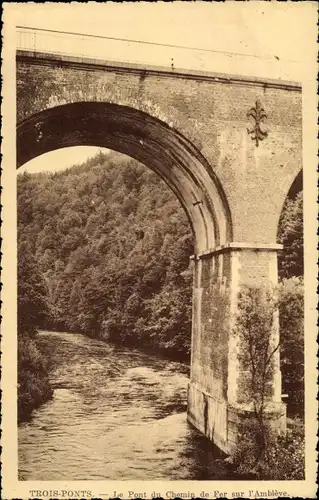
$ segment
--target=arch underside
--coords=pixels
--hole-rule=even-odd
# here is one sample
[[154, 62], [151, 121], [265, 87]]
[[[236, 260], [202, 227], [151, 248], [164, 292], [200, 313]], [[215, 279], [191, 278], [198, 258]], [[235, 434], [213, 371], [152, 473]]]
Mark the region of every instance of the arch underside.
[[135, 109], [110, 103], [80, 102], [47, 109], [23, 121], [17, 128], [17, 168], [37, 156], [56, 149], [73, 146], [93, 146], [109, 148], [132, 157], [144, 164], [158, 174], [175, 193], [185, 210], [194, 233], [196, 253], [208, 250], [231, 240], [231, 222], [229, 208], [221, 186], [208, 162], [187, 139], [163, 122]]

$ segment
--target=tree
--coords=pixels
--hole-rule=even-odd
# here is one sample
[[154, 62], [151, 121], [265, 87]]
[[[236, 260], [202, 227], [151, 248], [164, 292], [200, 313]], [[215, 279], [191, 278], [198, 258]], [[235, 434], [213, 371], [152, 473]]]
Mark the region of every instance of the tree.
[[27, 336], [18, 336], [18, 418], [19, 422], [28, 419], [33, 409], [37, 408], [40, 404], [46, 401], [52, 397], [53, 391], [50, 385], [48, 374], [48, 361], [39, 349], [35, 339], [31, 339]]
[[281, 357], [281, 368], [283, 384], [283, 392], [288, 394], [288, 411], [292, 410], [291, 413], [303, 417], [304, 407], [304, 289], [302, 277], [294, 277], [282, 280], [279, 287], [279, 313], [281, 345], [280, 353]]
[[18, 420], [22, 421], [28, 418], [32, 410], [51, 397], [53, 392], [49, 382], [47, 361], [39, 349], [36, 340], [37, 327], [43, 327], [47, 319], [48, 309], [46, 284], [28, 244], [24, 243], [19, 240], [18, 243]]
[[267, 442], [269, 432], [266, 421], [267, 401], [272, 396], [272, 380], [275, 355], [279, 348], [279, 342], [274, 337], [274, 325], [277, 303], [274, 290], [255, 288], [250, 287], [242, 290], [238, 298], [238, 312], [234, 324], [234, 334], [240, 338], [240, 349], [239, 358], [242, 369], [249, 374], [245, 387], [246, 391], [245, 398], [252, 403], [253, 417], [256, 423], [256, 430], [254, 438], [257, 444], [254, 469], [261, 463], [268, 451], [269, 443]]
[[297, 190], [298, 186], [294, 186], [293, 194], [285, 203], [280, 220], [278, 236], [280, 241], [284, 246], [284, 250], [279, 254], [279, 275], [281, 281], [279, 291], [279, 313], [281, 345], [281, 367], [284, 393], [288, 393], [288, 403], [287, 408], [289, 413], [303, 416], [304, 390], [304, 299], [303, 276], [304, 271], [303, 264], [303, 190]]
[[278, 238], [280, 243], [284, 245], [284, 250], [279, 255], [279, 272], [280, 278], [288, 278], [292, 276], [303, 276], [304, 271], [303, 254], [303, 193], [301, 190], [294, 198], [286, 200], [282, 213], [279, 224]]
[[18, 254], [18, 334], [34, 334], [37, 328], [43, 326], [47, 317], [48, 312], [47, 295], [47, 287], [43, 276], [38, 267], [34, 257], [28, 245], [24, 243], [19, 245]]
[[273, 337], [273, 322], [278, 304], [274, 290], [268, 290], [248, 288], [239, 295], [238, 312], [234, 322], [234, 332], [241, 340], [240, 359], [242, 368], [248, 375], [246, 386], [246, 400], [251, 403], [250, 413], [241, 425], [238, 442], [232, 460], [232, 465], [238, 474], [252, 475], [256, 479], [274, 479], [278, 480], [291, 479], [304, 479], [304, 429], [298, 423], [294, 423], [294, 427], [285, 435], [278, 434], [267, 419], [267, 409], [272, 410], [272, 406], [268, 401], [272, 391], [272, 381], [275, 357], [280, 344]]

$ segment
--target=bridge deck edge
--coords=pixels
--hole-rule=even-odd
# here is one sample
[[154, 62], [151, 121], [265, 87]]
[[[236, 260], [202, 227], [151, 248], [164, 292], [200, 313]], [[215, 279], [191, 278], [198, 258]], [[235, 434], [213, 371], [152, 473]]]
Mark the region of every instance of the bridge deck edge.
[[16, 56], [17, 60], [28, 60], [32, 59], [33, 63], [50, 65], [53, 64], [68, 65], [79, 69], [85, 67], [92, 70], [95, 68], [103, 68], [103, 70], [114, 70], [122, 72], [129, 72], [146, 75], [148, 73], [154, 75], [159, 75], [169, 77], [186, 78], [198, 80], [207, 80], [218, 83], [230, 83], [242, 85], [255, 85], [264, 87], [279, 88], [298, 91], [302, 91], [302, 85], [300, 82], [286, 81], [279, 79], [274, 79], [236, 75], [205, 71], [177, 68], [171, 70], [165, 67], [124, 62], [110, 61], [86, 57], [65, 55], [66, 54], [49, 53], [23, 50], [16, 50]]

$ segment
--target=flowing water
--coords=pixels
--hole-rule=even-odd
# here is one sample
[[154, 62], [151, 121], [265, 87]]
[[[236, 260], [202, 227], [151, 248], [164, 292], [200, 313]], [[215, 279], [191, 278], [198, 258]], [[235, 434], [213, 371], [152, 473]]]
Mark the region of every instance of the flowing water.
[[170, 361], [130, 348], [121, 348], [78, 334], [43, 332], [39, 335], [39, 341], [45, 351], [49, 353], [52, 365], [50, 378], [54, 389], [53, 398], [33, 412], [31, 419], [19, 426], [19, 480], [152, 480], [223, 479], [225, 473], [219, 461], [217, 450], [186, 421], [186, 406], [188, 375], [188, 367], [180, 363]]

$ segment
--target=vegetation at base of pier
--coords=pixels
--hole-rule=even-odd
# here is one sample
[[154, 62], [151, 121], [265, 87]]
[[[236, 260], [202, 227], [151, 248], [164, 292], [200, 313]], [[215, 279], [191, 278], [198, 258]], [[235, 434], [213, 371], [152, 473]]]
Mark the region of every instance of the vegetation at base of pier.
[[[24, 259], [24, 266], [29, 266], [29, 272], [19, 272], [19, 344], [20, 352], [19, 375], [19, 397], [35, 406], [41, 399], [32, 381], [38, 380], [47, 381], [46, 367], [37, 354], [36, 328], [80, 332], [116, 343], [152, 350], [187, 362], [190, 354], [192, 275], [188, 258], [193, 252], [193, 239], [187, 218], [178, 200], [157, 175], [134, 160], [116, 153], [101, 153], [84, 163], [56, 173], [18, 174], [18, 224], [19, 262]], [[280, 321], [283, 341], [281, 348], [285, 390], [300, 409], [303, 379], [303, 359], [302, 324], [298, 320], [303, 310], [302, 271], [303, 248], [302, 243], [302, 194], [286, 204], [280, 224], [279, 237], [286, 247], [280, 265], [282, 284], [283, 302]], [[45, 400], [51, 393], [44, 381], [44, 386], [40, 391]], [[301, 387], [297, 397], [296, 382]], [[27, 344], [33, 345], [28, 351]]]
[[246, 479], [263, 480], [303, 480], [305, 476], [305, 449], [304, 422], [296, 418], [292, 420], [288, 418], [286, 435], [277, 435], [266, 425], [264, 431], [267, 441], [266, 447], [261, 454], [261, 446], [258, 440], [260, 433], [260, 426], [257, 420], [250, 419], [243, 423], [239, 442], [232, 458], [231, 468], [235, 470], [237, 476], [241, 476]]

